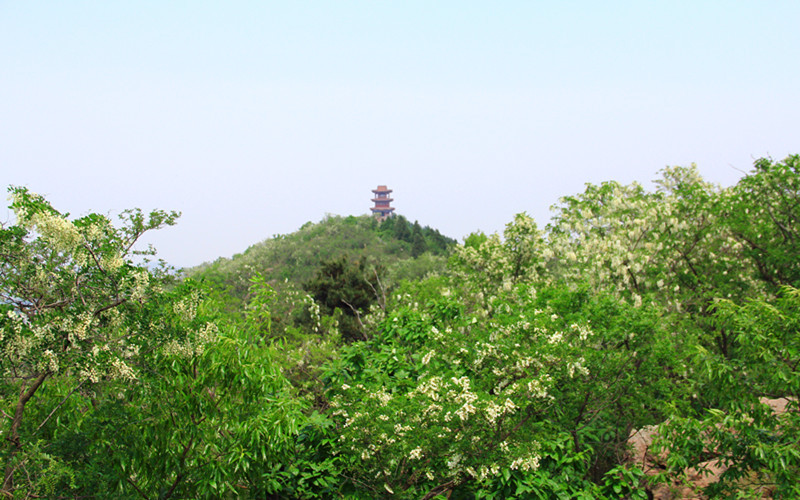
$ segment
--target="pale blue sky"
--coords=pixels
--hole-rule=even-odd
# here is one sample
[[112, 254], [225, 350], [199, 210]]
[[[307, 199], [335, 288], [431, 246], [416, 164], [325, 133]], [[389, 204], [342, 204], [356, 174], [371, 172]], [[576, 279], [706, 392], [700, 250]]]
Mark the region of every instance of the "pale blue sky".
[[707, 179], [730, 186], [762, 155], [778, 159], [800, 151], [800, 2], [653, 2], [469, 2], [465, 1], [273, 2], [11, 2], [0, 0], [0, 182], [26, 186], [47, 196], [57, 208], [79, 215], [93, 210], [111, 214], [128, 207], [176, 209], [184, 213], [179, 225], [151, 236], [162, 257], [180, 267], [234, 254], [272, 235], [290, 232], [327, 214], [367, 214], [373, 187], [384, 183], [393, 189], [398, 213], [459, 239], [476, 230], [499, 231], [517, 212], [526, 211], [544, 226], [558, 197], [582, 191], [584, 183], [609, 180], [649, 182], [663, 166], [696, 163]]

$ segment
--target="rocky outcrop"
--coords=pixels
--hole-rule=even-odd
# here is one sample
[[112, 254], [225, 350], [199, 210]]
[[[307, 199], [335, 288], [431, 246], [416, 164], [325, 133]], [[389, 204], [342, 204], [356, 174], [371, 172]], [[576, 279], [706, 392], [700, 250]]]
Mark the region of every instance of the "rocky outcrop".
[[[715, 458], [700, 464], [695, 468], [688, 468], [672, 478], [668, 483], [662, 483], [654, 485], [648, 485], [648, 494], [655, 500], [688, 499], [705, 499], [703, 492], [704, 488], [718, 481], [727, 468]], [[658, 426], [652, 425], [631, 432], [628, 439], [629, 451], [628, 463], [637, 465], [642, 469], [647, 477], [652, 477], [666, 470], [666, 452], [657, 455], [653, 449], [653, 442], [658, 432]], [[783, 398], [770, 399], [761, 397], [760, 402], [768, 406], [778, 415], [785, 413], [790, 400]], [[771, 498], [770, 490], [765, 490], [762, 498]]]

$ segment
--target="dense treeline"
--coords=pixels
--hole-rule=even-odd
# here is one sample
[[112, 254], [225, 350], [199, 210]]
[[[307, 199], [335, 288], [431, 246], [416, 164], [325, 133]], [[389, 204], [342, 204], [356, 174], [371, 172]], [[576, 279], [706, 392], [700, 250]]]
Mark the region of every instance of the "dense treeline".
[[[725, 189], [705, 182], [694, 167], [665, 168], [651, 189], [609, 181], [558, 201], [551, 224], [541, 229], [525, 214], [516, 215], [501, 235], [472, 234], [461, 245], [399, 217], [381, 223], [366, 217], [331, 218], [252, 247], [240, 256], [206, 265], [179, 281], [165, 271], [148, 268], [130, 249], [143, 232], [174, 223], [178, 214], [127, 212], [119, 229], [99, 214], [71, 220], [22, 187], [11, 189], [16, 221], [2, 226], [1, 329], [4, 493], [8, 496], [159, 498], [215, 497], [272, 498], [646, 498], [658, 484], [677, 489], [690, 469], [713, 463], [723, 468], [702, 494], [713, 497], [797, 498], [800, 469], [800, 258], [800, 156], [781, 161], [761, 160], [734, 186]], [[631, 458], [632, 430], [657, 425], [653, 468]], [[786, 411], [774, 413], [765, 400], [782, 400]]]

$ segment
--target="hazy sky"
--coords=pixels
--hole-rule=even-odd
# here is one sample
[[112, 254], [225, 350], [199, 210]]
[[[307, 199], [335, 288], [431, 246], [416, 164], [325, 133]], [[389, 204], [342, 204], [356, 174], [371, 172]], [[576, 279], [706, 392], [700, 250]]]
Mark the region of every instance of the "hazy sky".
[[526, 211], [544, 226], [558, 197], [583, 191], [584, 182], [652, 180], [663, 166], [697, 163], [705, 178], [730, 186], [762, 155], [779, 159], [800, 151], [800, 2], [706, 1], [508, 1], [492, 2], [446, 1], [206, 2], [124, 1], [16, 2], [0, 0], [0, 181], [45, 194], [57, 208], [77, 216], [92, 211], [114, 214], [127, 207], [175, 209], [184, 212], [178, 226], [150, 235], [161, 257], [180, 267], [234, 254], [272, 235], [291, 232], [328, 214], [368, 214], [372, 189], [380, 183], [392, 188], [398, 213], [459, 239], [474, 231], [499, 232], [516, 212]]

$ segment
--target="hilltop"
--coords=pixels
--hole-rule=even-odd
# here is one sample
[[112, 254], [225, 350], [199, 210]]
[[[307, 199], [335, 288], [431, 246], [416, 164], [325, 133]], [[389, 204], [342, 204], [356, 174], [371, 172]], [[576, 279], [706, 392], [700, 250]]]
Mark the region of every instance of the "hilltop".
[[256, 244], [229, 259], [223, 258], [184, 270], [185, 276], [204, 282], [223, 295], [232, 310], [246, 301], [252, 278], [259, 276], [276, 291], [301, 290], [316, 296], [320, 294], [318, 279], [326, 273], [331, 273], [330, 265], [335, 262], [340, 271], [351, 268], [363, 278], [379, 279], [383, 288], [387, 291], [404, 280], [414, 280], [445, 269], [447, 257], [456, 243], [455, 239], [443, 235], [438, 230], [409, 221], [401, 215], [388, 218], [380, 222], [372, 216], [344, 216], [328, 215], [317, 223], [308, 222], [293, 233], [275, 236]]

